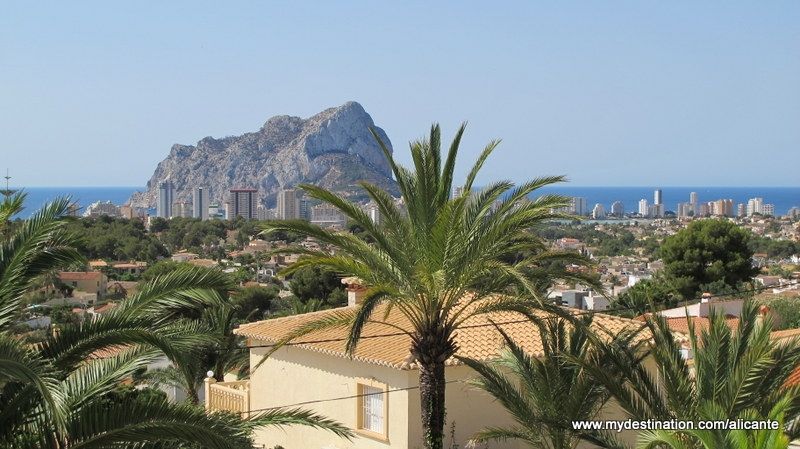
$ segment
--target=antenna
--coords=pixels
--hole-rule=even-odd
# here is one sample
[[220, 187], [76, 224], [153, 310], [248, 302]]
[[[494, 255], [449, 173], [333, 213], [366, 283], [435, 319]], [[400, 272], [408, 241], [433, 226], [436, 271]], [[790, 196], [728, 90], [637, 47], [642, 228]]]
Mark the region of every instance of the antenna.
[[16, 191], [15, 189], [10, 189], [9, 185], [11, 177], [9, 174], [9, 172], [7, 168], [7, 172], [4, 177], [5, 181], [5, 189], [0, 190], [0, 192], [6, 199], [10, 196], [14, 194]]

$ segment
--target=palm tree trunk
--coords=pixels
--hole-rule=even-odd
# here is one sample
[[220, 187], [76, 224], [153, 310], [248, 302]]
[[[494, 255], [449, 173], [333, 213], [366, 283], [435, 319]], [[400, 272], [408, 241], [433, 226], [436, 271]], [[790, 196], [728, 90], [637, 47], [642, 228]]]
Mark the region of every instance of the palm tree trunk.
[[443, 362], [434, 361], [430, 363], [420, 363], [419, 381], [421, 401], [421, 414], [424, 445], [425, 449], [442, 449], [445, 423], [445, 366]]

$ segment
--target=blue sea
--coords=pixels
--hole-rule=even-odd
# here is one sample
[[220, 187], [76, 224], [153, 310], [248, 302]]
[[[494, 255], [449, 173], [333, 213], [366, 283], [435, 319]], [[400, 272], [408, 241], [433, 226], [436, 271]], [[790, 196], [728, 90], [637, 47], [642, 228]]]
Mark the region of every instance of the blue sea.
[[[749, 198], [760, 197], [767, 203], [775, 204], [776, 214], [783, 215], [792, 207], [800, 207], [800, 187], [662, 187], [663, 201], [667, 210], [676, 210], [679, 202], [688, 202], [690, 192], [697, 192], [700, 203], [721, 199], [732, 199], [734, 204], [746, 203]], [[144, 190], [144, 187], [29, 187], [24, 189], [28, 194], [26, 207], [21, 217], [27, 217], [44, 204], [59, 196], [69, 196], [80, 204], [84, 208], [95, 201], [109, 201], [118, 205], [125, 204], [133, 192]], [[597, 203], [603, 204], [608, 210], [614, 201], [622, 201], [627, 212], [637, 211], [639, 199], [645, 198], [652, 204], [655, 187], [599, 187], [562, 185], [543, 188], [538, 193], [553, 193], [586, 198], [589, 210]]]

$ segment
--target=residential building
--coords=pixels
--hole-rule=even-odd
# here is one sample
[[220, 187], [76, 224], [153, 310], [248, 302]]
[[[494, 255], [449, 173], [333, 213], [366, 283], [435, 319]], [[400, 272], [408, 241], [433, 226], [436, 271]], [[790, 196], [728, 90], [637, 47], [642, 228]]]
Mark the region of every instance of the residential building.
[[374, 224], [379, 225], [381, 224], [381, 217], [380, 210], [377, 205], [373, 201], [363, 206], [364, 210]]
[[611, 210], [611, 215], [615, 217], [620, 218], [624, 216], [624, 206], [622, 202], [620, 201], [614, 201], [616, 202], [612, 203]]
[[192, 203], [187, 201], [178, 201], [173, 204], [172, 213], [172, 217], [188, 218], [192, 217]]
[[464, 193], [464, 187], [462, 186], [454, 186], [452, 190], [452, 198], [457, 198], [463, 195]]
[[762, 210], [763, 208], [763, 198], [753, 198], [748, 200], [747, 206], [746, 208], [747, 216], [751, 216], [755, 214], [763, 214]]
[[643, 217], [648, 217], [649, 215], [649, 205], [647, 200], [645, 199], [640, 199], [640, 200], [638, 204], [638, 214]]
[[121, 217], [120, 208], [109, 201], [99, 201], [93, 203], [86, 208], [83, 215], [85, 217], [94, 218], [102, 216]]
[[606, 217], [606, 213], [605, 209], [603, 205], [599, 203], [596, 203], [592, 211], [592, 218], [596, 220], [605, 219]]
[[573, 197], [570, 201], [570, 213], [576, 215], [583, 216], [588, 214], [587, 203], [586, 198], [578, 197]]
[[260, 205], [257, 208], [257, 219], [260, 220], [270, 220], [274, 218], [274, 211]]
[[[327, 432], [302, 427], [264, 428], [255, 431], [255, 444], [293, 448], [385, 449], [418, 447], [423, 438], [420, 415], [419, 377], [417, 361], [410, 355], [411, 338], [397, 329], [410, 329], [410, 324], [397, 307], [389, 309], [383, 303], [372, 314], [382, 319], [368, 322], [362, 332], [363, 338], [351, 356], [344, 351], [349, 329], [338, 328], [312, 334], [303, 337], [306, 342], [282, 347], [266, 358], [270, 345], [307, 323], [341, 313], [342, 308], [240, 325], [235, 332], [251, 341], [250, 366], [255, 367], [248, 381], [215, 382], [212, 378], [206, 379], [205, 393], [207, 409], [243, 412], [305, 402], [308, 409], [351, 427], [357, 436], [351, 441], [338, 439]], [[513, 426], [515, 422], [493, 397], [467, 384], [477, 374], [452, 357], [445, 364], [447, 421], [456, 423], [453, 429], [454, 444], [463, 447], [476, 432], [490, 426]], [[490, 313], [468, 319], [455, 337], [457, 355], [484, 361], [496, 359], [505, 345], [494, 324], [502, 325], [503, 330], [534, 358], [543, 356], [537, 325], [505, 313]], [[598, 313], [591, 326], [603, 330], [604, 337], [640, 327], [637, 321]], [[601, 409], [599, 419], [623, 419], [623, 412], [612, 404]], [[365, 290], [350, 283], [348, 287], [349, 305], [357, 305]], [[498, 441], [491, 444], [492, 449], [519, 448], [517, 441]], [[625, 432], [620, 436], [628, 445], [634, 442], [635, 432]], [[391, 335], [379, 338], [369, 338], [383, 334]]]
[[689, 202], [691, 206], [691, 211], [695, 214], [693, 215], [698, 215], [699, 213], [699, 198], [697, 192], [690, 192], [690, 195]]
[[662, 197], [662, 190], [657, 188], [654, 192], [654, 204], [659, 205], [663, 204]]
[[240, 217], [247, 219], [257, 219], [257, 204], [258, 190], [247, 188], [237, 188], [229, 190], [229, 199], [226, 205], [226, 219], [231, 220]]
[[742, 203], [740, 203], [737, 205], [737, 209], [736, 216], [741, 218], [746, 216], [746, 206]]
[[677, 212], [677, 216], [680, 218], [685, 218], [689, 217], [693, 215], [692, 205], [689, 203], [679, 203], [678, 205]]
[[196, 187], [193, 189], [192, 202], [192, 215], [194, 218], [198, 218], [202, 220], [207, 220], [209, 217], [209, 210], [210, 189], [203, 187]]
[[101, 298], [107, 294], [107, 284], [108, 280], [106, 275], [99, 271], [77, 272], [60, 271], [58, 275], [60, 282], [73, 289], [78, 291], [92, 294], [96, 294], [97, 298]]
[[172, 207], [174, 200], [174, 185], [170, 180], [166, 180], [159, 184], [156, 216], [163, 218], [172, 218]]
[[122, 274], [139, 275], [146, 270], [148, 265], [146, 262], [138, 261], [131, 261], [129, 262], [120, 262], [112, 264], [112, 268], [116, 271]]
[[331, 205], [326, 203], [322, 203], [311, 207], [311, 213], [310, 222], [319, 226], [326, 227], [336, 227], [343, 228], [346, 223], [346, 218], [338, 209]]
[[774, 216], [775, 214], [774, 206], [775, 205], [767, 203], [769, 204], [763, 204], [762, 207], [762, 215], [769, 216]]
[[788, 210], [787, 215], [788, 217], [793, 219], [800, 218], [800, 208], [798, 207], [793, 207]]
[[301, 219], [300, 202], [300, 197], [299, 192], [295, 189], [283, 189], [277, 193], [277, 207], [276, 218], [280, 220]]

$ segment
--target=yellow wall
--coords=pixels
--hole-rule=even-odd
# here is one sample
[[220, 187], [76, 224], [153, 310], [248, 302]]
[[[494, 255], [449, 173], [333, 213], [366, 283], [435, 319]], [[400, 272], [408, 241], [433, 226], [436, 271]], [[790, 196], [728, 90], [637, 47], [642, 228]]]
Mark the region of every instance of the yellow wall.
[[[327, 355], [292, 347], [284, 347], [271, 356], [266, 362], [251, 375], [251, 410], [269, 407], [284, 406], [306, 401], [356, 395], [357, 378], [369, 378], [387, 384], [389, 390], [408, 387], [408, 372]], [[278, 429], [272, 428], [256, 431], [256, 444], [271, 448], [278, 444], [287, 449], [379, 449], [408, 447], [408, 394], [404, 391], [388, 393], [388, 405], [389, 439], [388, 443], [365, 437], [358, 437], [349, 442], [328, 432], [295, 426]], [[352, 428], [356, 427], [357, 399], [353, 398], [313, 404], [303, 407], [338, 421]], [[255, 366], [261, 360], [266, 348], [251, 349], [251, 366]]]
[[[418, 370], [403, 371], [292, 347], [284, 347], [276, 352], [251, 375], [251, 410], [284, 406], [310, 401], [356, 395], [357, 379], [367, 378], [387, 384], [389, 390], [418, 386]], [[422, 433], [420, 419], [420, 402], [418, 389], [388, 393], [388, 442], [360, 436], [351, 441], [344, 440], [330, 433], [299, 426], [291, 426], [283, 429], [269, 428], [255, 432], [257, 447], [271, 448], [277, 444], [289, 449], [382, 449], [393, 448], [414, 449], [422, 447]], [[460, 381], [447, 384], [446, 396], [447, 420], [445, 447], [451, 444], [451, 426], [454, 422], [455, 438], [459, 448], [464, 448], [471, 435], [487, 426], [513, 426], [513, 422], [500, 405], [485, 393]], [[351, 398], [301, 406], [324, 416], [338, 421], [352, 428], [356, 427], [357, 399]], [[446, 368], [447, 380], [466, 380], [476, 376], [472, 370], [463, 365]], [[605, 408], [600, 419], [622, 419], [625, 413], [613, 404]], [[475, 448], [516, 449], [526, 447], [518, 442], [495, 442]], [[266, 348], [251, 349], [251, 366], [255, 367], [262, 359]], [[627, 444], [634, 444], [635, 433], [627, 432], [620, 436]], [[581, 443], [581, 449], [593, 446]], [[253, 345], [265, 344], [253, 340]]]

